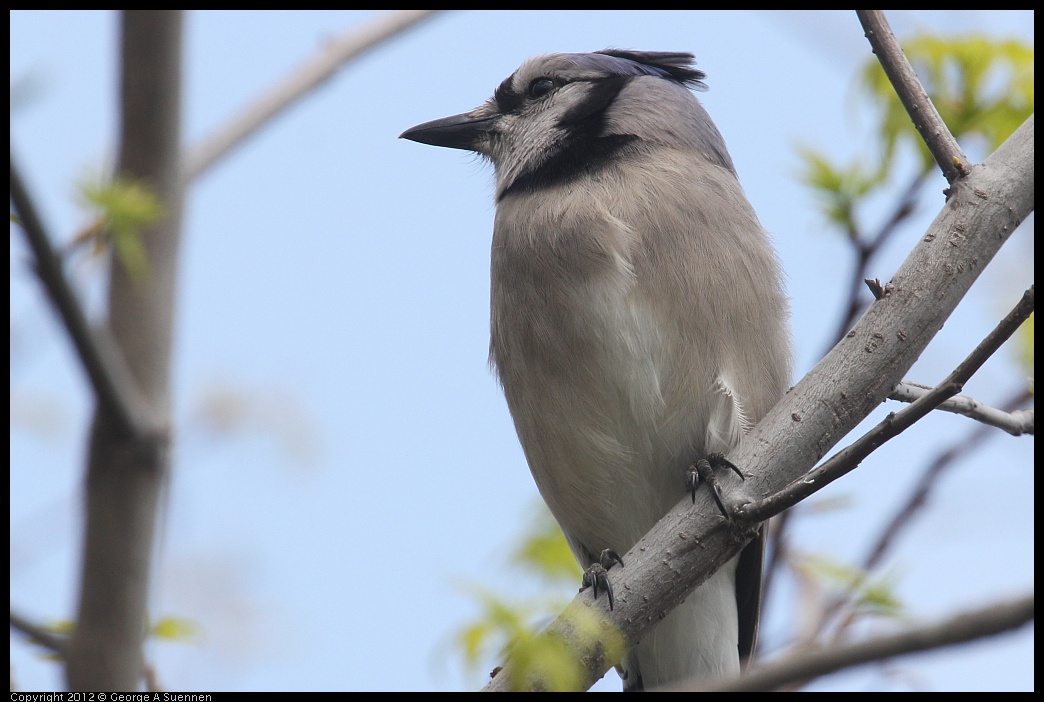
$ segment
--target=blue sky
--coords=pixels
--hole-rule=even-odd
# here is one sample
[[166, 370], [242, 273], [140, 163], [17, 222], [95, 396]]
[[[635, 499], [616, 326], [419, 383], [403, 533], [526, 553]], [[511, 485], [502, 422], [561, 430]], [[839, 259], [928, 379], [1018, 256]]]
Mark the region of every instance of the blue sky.
[[[450, 644], [454, 630], [478, 612], [467, 591], [474, 584], [532, 595], [507, 562], [511, 543], [539, 501], [495, 380], [487, 367], [489, 242], [493, 212], [490, 169], [466, 154], [397, 140], [403, 128], [479, 105], [527, 55], [613, 47], [694, 52], [711, 90], [699, 95], [725, 137], [747, 194], [781, 253], [792, 301], [797, 379], [817, 361], [840, 313], [851, 256], [826, 228], [798, 179], [797, 145], [810, 144], [840, 159], [869, 154], [871, 121], [853, 79], [871, 53], [853, 12], [486, 11], [449, 13], [429, 21], [351, 64], [199, 179], [186, 200], [173, 378], [178, 437], [156, 574], [153, 614], [192, 618], [202, 629], [193, 644], [155, 644], [148, 649], [162, 685], [171, 690], [452, 690], [478, 687], [483, 673], [463, 669]], [[83, 446], [92, 401], [79, 366], [29, 271], [20, 232], [11, 228], [11, 603], [41, 622], [72, 617], [76, 598]], [[11, 79], [20, 96], [12, 111], [11, 146], [56, 238], [66, 241], [86, 220], [74, 183], [108, 168], [114, 151], [117, 19], [113, 12], [13, 12], [11, 18]], [[933, 619], [1033, 588], [1033, 439], [997, 435], [953, 469], [885, 567], [913, 619]], [[328, 39], [374, 16], [370, 11], [230, 12], [189, 12], [185, 24], [184, 138], [194, 144], [317, 50]], [[930, 458], [970, 428], [969, 420], [945, 414], [877, 455], [816, 500], [845, 503], [799, 519], [794, 535], [803, 550], [846, 562], [857, 560]], [[1017, 634], [818, 681], [815, 689], [1033, 689], [1033, 627]], [[935, 383], [954, 367], [1032, 282], [1032, 221], [1011, 239], [909, 376]], [[896, 34], [980, 32], [1034, 43], [1031, 11], [890, 12]], [[59, 670], [12, 637], [12, 679], [19, 690], [60, 688]], [[965, 390], [986, 403], [1006, 397], [1022, 377], [1006, 348]], [[887, 280], [943, 202], [939, 195], [876, 261], [870, 275]], [[763, 625], [763, 641], [771, 646], [802, 612], [790, 593], [780, 591]], [[101, 268], [80, 259], [69, 271], [93, 313], [99, 311]], [[612, 672], [598, 689], [619, 688]]]

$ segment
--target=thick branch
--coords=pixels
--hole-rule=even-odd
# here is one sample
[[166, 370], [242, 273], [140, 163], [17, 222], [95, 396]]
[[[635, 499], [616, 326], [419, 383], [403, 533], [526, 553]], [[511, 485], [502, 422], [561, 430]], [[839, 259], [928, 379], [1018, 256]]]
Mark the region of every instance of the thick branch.
[[190, 182], [269, 121], [296, 102], [301, 96], [317, 87], [333, 76], [343, 64], [392, 37], [403, 32], [435, 14], [439, 10], [403, 10], [387, 13], [359, 28], [354, 29], [329, 41], [325, 47], [230, 121], [206, 138], [189, 152], [184, 165], [183, 182]]
[[856, 259], [845, 306], [845, 312], [835, 334], [831, 339], [827, 351], [840, 341], [853, 323], [863, 311], [868, 303], [864, 302], [864, 281], [868, 276], [870, 263], [877, 252], [881, 250], [900, 229], [900, 225], [911, 213], [926, 181], [926, 174], [920, 172], [906, 188], [888, 219], [882, 223], [877, 232], [866, 238], [858, 228], [850, 233], [847, 239], [855, 255]]
[[767, 519], [789, 508], [857, 467], [861, 461], [886, 442], [898, 435], [955, 395], [988, 358], [1017, 330], [1034, 310], [1034, 287], [1031, 286], [1013, 309], [945, 380], [898, 413], [891, 414], [856, 441], [807, 474], [803, 475], [782, 490], [757, 503], [745, 505], [737, 512], [745, 518], [758, 521]]
[[[164, 217], [140, 233], [148, 261], [148, 276], [140, 280], [114, 259], [110, 270], [108, 323], [134, 377], [157, 417], [169, 418], [170, 357], [172, 344], [176, 272], [182, 202], [179, 180], [181, 15], [178, 11], [124, 11], [121, 17], [121, 131], [117, 176], [146, 184], [164, 205]], [[151, 551], [158, 501], [168, 468], [167, 437], [158, 435], [135, 439], [124, 436], [104, 406], [97, 407], [93, 422], [86, 480], [86, 516], [80, 596], [76, 627], [69, 640], [66, 674], [71, 690], [137, 691], [143, 668], [142, 644], [144, 640]]]
[[899, 98], [909, 114], [913, 123], [950, 184], [967, 174], [968, 159], [947, 127], [925, 91], [890, 28], [882, 11], [857, 10], [857, 15], [864, 29], [866, 36]]
[[[954, 185], [949, 201], [890, 282], [891, 294], [874, 302], [845, 338], [767, 414], [729, 457], [749, 475], [745, 482], [723, 475], [727, 495], [746, 491], [754, 500], [775, 493], [802, 475], [885, 399], [926, 347], [986, 265], [1034, 206], [1034, 121], [1032, 116], [984, 163]], [[593, 606], [632, 643], [744, 546], [749, 533], [735, 533], [724, 523], [705, 490], [694, 507], [684, 499], [624, 556], [626, 566], [609, 571], [616, 596], [615, 609], [609, 612], [604, 599], [592, 604], [590, 592], [578, 595], [565, 614], [548, 627], [570, 643], [589, 673], [588, 684], [595, 682], [615, 661], [606, 659], [604, 643], [581, 640], [567, 623], [570, 609]], [[509, 676], [503, 670], [485, 689], [504, 690]]]

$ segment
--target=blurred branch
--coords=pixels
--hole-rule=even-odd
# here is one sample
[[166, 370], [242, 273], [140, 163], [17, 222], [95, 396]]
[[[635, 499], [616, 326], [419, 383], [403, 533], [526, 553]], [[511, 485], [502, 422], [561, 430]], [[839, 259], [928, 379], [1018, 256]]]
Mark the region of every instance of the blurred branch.
[[[157, 417], [170, 421], [170, 365], [182, 204], [179, 170], [182, 14], [178, 11], [126, 10], [120, 14], [120, 141], [116, 177], [140, 183], [162, 202], [163, 216], [141, 228], [140, 241], [149, 274], [140, 276], [113, 255], [109, 275], [108, 324], [133, 376]], [[87, 461], [85, 519], [80, 588], [76, 624], [67, 646], [66, 677], [71, 690], [138, 690], [141, 682], [152, 545], [159, 499], [169, 468], [169, 436], [125, 437], [104, 405], [95, 409]]]
[[859, 463], [879, 447], [904, 431], [948, 399], [959, 393], [963, 386], [982, 365], [1021, 325], [1032, 314], [1034, 307], [1034, 286], [1031, 286], [1012, 310], [947, 378], [898, 413], [891, 413], [870, 431], [814, 469], [803, 475], [780, 491], [760, 501], [746, 504], [736, 510], [738, 516], [748, 520], [763, 521], [794, 505], [857, 467]]
[[920, 82], [895, 37], [882, 11], [856, 10], [857, 15], [868, 39], [884, 70], [922, 138], [951, 185], [958, 179], [968, 174], [968, 159], [942, 119]]
[[33, 623], [11, 610], [10, 615], [11, 629], [19, 632], [36, 644], [60, 656], [64, 656], [66, 644], [65, 637], [52, 633], [43, 627]]
[[[860, 572], [868, 574], [881, 562], [891, 547], [898, 543], [901, 531], [915, 523], [915, 516], [926, 507], [933, 488], [939, 484], [939, 479], [944, 471], [955, 464], [956, 459], [966, 457], [983, 446], [993, 429], [987, 425], [980, 425], [930, 462], [916, 485], [880, 534], [860, 568]], [[818, 624], [811, 628], [815, 631], [822, 631], [828, 622], [851, 601], [853, 593], [849, 590], [831, 597], [829, 602], [823, 605], [817, 618]], [[1002, 405], [1012, 410], [1030, 401], [1033, 397], [1028, 389], [1024, 389]], [[851, 620], [838, 626], [838, 635]]]
[[[913, 518], [927, 503], [932, 487], [937, 484], [938, 478], [958, 458], [967, 456], [982, 445], [992, 431], [989, 425], [981, 425], [936, 457], [928, 466], [905, 502], [896, 511], [888, 526], [884, 529], [864, 561], [863, 568], [868, 571], [875, 567], [882, 559], [889, 547], [897, 541], [897, 536], [901, 529], [913, 523]], [[1030, 401], [1033, 395], [1025, 388], [1004, 404], [1005, 410], [1010, 412]]]
[[[120, 150], [116, 177], [140, 182], [161, 200], [166, 215], [143, 230], [141, 238], [148, 274], [134, 279], [122, 261], [114, 259], [110, 274], [108, 327], [92, 330], [63, 273], [60, 258], [55, 252], [11, 158], [11, 199], [35, 255], [36, 270], [76, 346], [98, 401], [92, 429], [87, 473], [86, 522], [77, 624], [66, 647], [67, 677], [70, 689], [137, 689], [143, 671], [141, 646], [143, 638], [153, 531], [160, 492], [168, 470], [169, 372], [183, 184], [195, 177], [302, 96], [331, 77], [343, 63], [432, 15], [435, 11], [405, 11], [386, 14], [362, 28], [339, 37], [190, 153], [184, 161], [179, 159], [182, 15], [171, 11], [126, 11], [121, 15]], [[11, 625], [42, 641], [44, 635], [13, 613]]]
[[12, 156], [10, 169], [10, 196], [22, 228], [34, 255], [34, 269], [73, 343], [98, 401], [117, 423], [117, 430], [129, 436], [144, 436], [157, 430], [149, 407], [128, 369], [122, 353], [105, 330], [93, 330], [77, 297], [65, 277], [61, 259], [51, 245], [51, 238], [46, 230]]
[[308, 92], [325, 82], [345, 63], [390, 38], [407, 30], [441, 11], [435, 10], [401, 10], [384, 14], [360, 28], [356, 28], [330, 40], [322, 49], [227, 123], [205, 138], [188, 152], [183, 167], [182, 182], [188, 183], [204, 172], [218, 160]]
[[847, 668], [919, 652], [928, 651], [997, 635], [1017, 629], [1034, 620], [1034, 594], [1029, 594], [1014, 600], [960, 613], [938, 623], [912, 627], [904, 631], [845, 646], [833, 647], [797, 654], [751, 670], [742, 676], [714, 682], [696, 681], [688, 685], [680, 685], [671, 689], [691, 691], [758, 691], [773, 690], [789, 684], [800, 683]]
[[869, 275], [870, 260], [891, 238], [899, 230], [899, 226], [912, 212], [926, 180], [926, 174], [920, 173], [911, 182], [904, 191], [892, 213], [874, 235], [865, 240], [858, 230], [849, 231], [847, 240], [855, 250], [856, 261], [852, 275], [845, 312], [828, 347], [824, 350], [824, 354], [841, 340], [854, 322], [868, 305], [862, 301], [864, 281]]
[[[1034, 435], [1034, 410], [1019, 410], [1007, 411], [982, 404], [973, 398], [963, 395], [955, 395], [939, 405], [936, 409], [966, 416], [987, 425], [1001, 429], [1014, 436], [1020, 436], [1024, 434]], [[888, 397], [892, 400], [911, 403], [930, 392], [930, 387], [903, 380]]]

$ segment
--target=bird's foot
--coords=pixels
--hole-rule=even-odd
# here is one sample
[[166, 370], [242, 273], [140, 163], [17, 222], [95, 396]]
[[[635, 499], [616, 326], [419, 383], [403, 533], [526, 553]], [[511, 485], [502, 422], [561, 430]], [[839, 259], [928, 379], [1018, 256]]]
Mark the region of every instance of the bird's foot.
[[735, 472], [743, 480], [744, 476], [737, 466], [731, 462], [721, 453], [712, 453], [698, 460], [687, 469], [687, 486], [694, 503], [699, 483], [706, 483], [710, 488], [714, 499], [724, 517], [731, 521], [732, 515], [726, 504], [720, 487], [715, 479], [715, 470], [726, 467]]
[[603, 549], [599, 561], [592, 564], [584, 571], [580, 593], [590, 587], [594, 587], [594, 597], [598, 598], [600, 588], [607, 593], [610, 609], [613, 610], [614, 604], [614, 596], [611, 584], [608, 578], [608, 570], [617, 562], [622, 568], [623, 560], [613, 549]]

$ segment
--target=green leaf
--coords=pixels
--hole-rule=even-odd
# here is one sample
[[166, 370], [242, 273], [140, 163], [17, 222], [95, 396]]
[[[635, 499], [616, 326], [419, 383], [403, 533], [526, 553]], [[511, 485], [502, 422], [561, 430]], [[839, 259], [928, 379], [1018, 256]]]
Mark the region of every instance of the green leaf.
[[513, 554], [511, 561], [530, 573], [552, 580], [565, 580], [571, 582], [579, 582], [582, 572], [573, 555], [559, 527], [545, 506], [541, 503], [538, 511], [522, 536], [518, 547]]
[[[542, 687], [549, 691], [576, 691], [581, 689], [584, 678], [583, 655], [597, 655], [603, 650], [610, 661], [620, 661], [627, 650], [622, 635], [606, 622], [596, 610], [584, 607], [570, 612], [567, 621], [580, 642], [592, 642], [589, 646], [581, 643], [579, 652], [571, 651], [566, 642], [547, 630], [535, 635], [525, 633], [515, 638], [508, 647], [508, 654], [511, 664], [511, 678], [508, 686], [513, 692], [529, 689], [531, 679], [540, 679]], [[605, 649], [593, 644], [601, 637], [607, 638]]]
[[[903, 48], [923, 86], [950, 130], [966, 149], [977, 143], [982, 146], [983, 157], [998, 147], [1034, 110], [1034, 48], [1014, 40], [996, 41], [979, 34], [951, 39], [923, 34], [903, 43]], [[863, 73], [863, 84], [882, 113], [880, 132], [883, 142], [882, 169], [890, 169], [897, 144], [911, 141], [921, 153], [923, 170], [934, 169], [934, 162], [876, 59], [870, 59]]]
[[1034, 374], [1035, 355], [1034, 340], [1035, 313], [1031, 313], [1028, 319], [1021, 326], [1016, 336], [1016, 341], [1019, 350], [1018, 357], [1021, 364], [1030, 378], [1032, 378]]
[[894, 618], [901, 616], [903, 611], [903, 605], [894, 592], [894, 577], [881, 575], [873, 577], [868, 572], [856, 567], [823, 557], [807, 555], [794, 562], [794, 568], [807, 576], [817, 580], [843, 597], [849, 608], [848, 618], [854, 619], [866, 616], [880, 616]]
[[525, 605], [509, 603], [490, 591], [474, 586], [470, 588], [473, 592], [472, 597], [483, 610], [477, 619], [460, 630], [455, 637], [464, 655], [465, 662], [473, 668], [487, 658], [502, 653], [511, 641], [528, 633], [527, 622], [533, 618], [534, 608]]
[[62, 620], [56, 620], [53, 622], [43, 625], [44, 630], [54, 634], [67, 635], [71, 634], [76, 628], [75, 620]]
[[187, 619], [172, 617], [161, 617], [150, 627], [150, 634], [157, 639], [185, 643], [197, 643], [201, 637], [200, 629], [196, 623]]
[[[538, 678], [551, 690], [578, 690], [584, 677], [584, 669], [576, 655], [569, 652], [565, 642], [544, 632], [536, 633], [568, 603], [563, 597], [536, 603], [511, 602], [484, 588], [469, 585], [472, 599], [479, 605], [480, 614], [455, 633], [456, 646], [469, 667], [475, 668], [495, 657], [500, 664], [510, 658], [513, 678], [508, 682], [511, 689], [524, 689], [531, 678]], [[547, 582], [566, 580], [574, 593], [582, 574], [559, 528], [542, 503], [510, 559], [510, 565]], [[583, 639], [609, 636], [607, 654], [615, 661], [622, 659], [625, 649], [622, 637], [604, 622], [596, 612], [586, 609], [569, 620], [570, 627]]]
[[149, 264], [142, 238], [143, 229], [157, 221], [164, 215], [164, 209], [158, 197], [143, 183], [125, 179], [117, 179], [107, 183], [83, 181], [80, 185], [80, 193], [87, 206], [94, 211], [105, 225], [95, 229], [111, 243], [117, 260], [135, 280], [141, 280], [148, 276]]
[[855, 208], [859, 201], [883, 181], [883, 172], [870, 173], [858, 160], [847, 166], [840, 166], [832, 164], [827, 156], [809, 147], [799, 147], [798, 151], [802, 164], [799, 179], [812, 190], [822, 212], [829, 222], [849, 236], [855, 236], [859, 230], [856, 220]]

